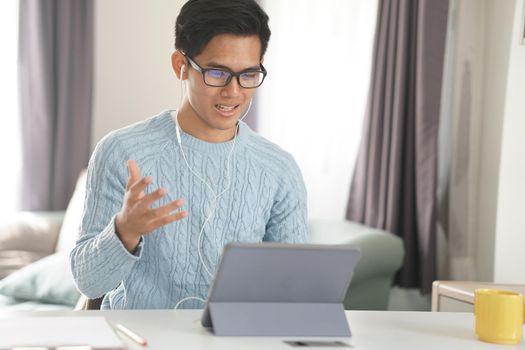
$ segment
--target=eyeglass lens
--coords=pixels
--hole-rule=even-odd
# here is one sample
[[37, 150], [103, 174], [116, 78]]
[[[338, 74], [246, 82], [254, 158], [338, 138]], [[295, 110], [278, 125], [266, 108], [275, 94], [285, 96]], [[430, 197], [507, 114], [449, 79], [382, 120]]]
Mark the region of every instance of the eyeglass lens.
[[[232, 73], [226, 71], [220, 70], [215, 70], [207, 70], [204, 75], [205, 83], [209, 85], [216, 86], [224, 86], [228, 84], [232, 77]], [[263, 77], [263, 72], [253, 71], [255, 72], [245, 72], [240, 74], [238, 81], [241, 86], [247, 88], [251, 88], [259, 86], [262, 81]]]

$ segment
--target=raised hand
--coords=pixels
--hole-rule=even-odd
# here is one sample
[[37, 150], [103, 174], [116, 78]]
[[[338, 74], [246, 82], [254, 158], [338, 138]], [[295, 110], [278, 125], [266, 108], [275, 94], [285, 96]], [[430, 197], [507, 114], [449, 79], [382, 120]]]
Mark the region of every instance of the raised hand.
[[128, 251], [133, 252], [139, 243], [141, 235], [145, 235], [149, 234], [160, 227], [188, 216], [186, 211], [173, 212], [181, 207], [184, 203], [183, 199], [178, 199], [160, 207], [153, 209], [150, 207], [167, 193], [164, 188], [160, 188], [146, 195], [144, 191], [147, 186], [152, 182], [152, 178], [148, 176], [141, 179], [140, 168], [134, 160], [127, 160], [129, 176], [124, 197], [123, 205], [119, 213], [117, 214], [115, 223], [118, 236]]

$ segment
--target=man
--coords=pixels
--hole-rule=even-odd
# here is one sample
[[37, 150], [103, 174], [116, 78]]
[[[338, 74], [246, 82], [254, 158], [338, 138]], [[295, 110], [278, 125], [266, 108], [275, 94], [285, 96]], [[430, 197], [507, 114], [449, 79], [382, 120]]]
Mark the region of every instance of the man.
[[262, 61], [270, 36], [267, 14], [252, 0], [190, 0], [183, 6], [176, 22], [175, 51], [172, 56], [172, 65], [176, 75], [186, 87], [186, 95], [178, 111], [167, 111], [144, 121], [110, 133], [97, 146], [89, 163], [85, 209], [78, 241], [70, 256], [72, 272], [79, 290], [91, 299], [104, 296], [101, 309], [148, 308], [202, 308], [223, 248], [227, 242], [259, 242], [263, 241], [302, 242], [307, 241], [306, 214], [306, 192], [299, 169], [291, 156], [253, 132], [241, 119], [249, 107], [256, 89], [263, 81], [266, 74]]

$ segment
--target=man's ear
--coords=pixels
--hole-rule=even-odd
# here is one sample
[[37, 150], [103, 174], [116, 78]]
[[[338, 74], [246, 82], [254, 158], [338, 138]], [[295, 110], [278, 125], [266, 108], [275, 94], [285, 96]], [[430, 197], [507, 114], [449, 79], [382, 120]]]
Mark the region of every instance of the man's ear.
[[173, 52], [171, 56], [172, 67], [176, 75], [179, 80], [184, 80], [186, 76], [185, 72], [187, 72], [187, 62], [186, 58], [179, 50]]

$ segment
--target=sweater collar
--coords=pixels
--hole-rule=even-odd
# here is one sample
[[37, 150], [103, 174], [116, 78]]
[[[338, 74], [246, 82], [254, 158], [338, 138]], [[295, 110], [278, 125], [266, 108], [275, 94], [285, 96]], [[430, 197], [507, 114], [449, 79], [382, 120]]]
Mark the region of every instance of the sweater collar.
[[[227, 154], [231, 151], [233, 146], [235, 147], [233, 152], [238, 152], [243, 148], [246, 143], [250, 133], [252, 132], [248, 125], [242, 121], [239, 121], [237, 134], [235, 138], [228, 141], [217, 143], [206, 142], [191, 135], [185, 132], [180, 128], [179, 128], [181, 139], [182, 147], [198, 151], [204, 153], [220, 155], [221, 154]], [[177, 114], [176, 110], [170, 110], [166, 113], [170, 123], [170, 135], [172, 135], [174, 142], [178, 145], [176, 134], [176, 121], [175, 119]]]

